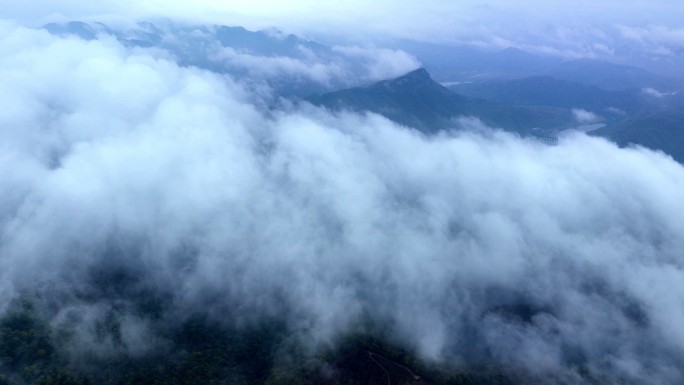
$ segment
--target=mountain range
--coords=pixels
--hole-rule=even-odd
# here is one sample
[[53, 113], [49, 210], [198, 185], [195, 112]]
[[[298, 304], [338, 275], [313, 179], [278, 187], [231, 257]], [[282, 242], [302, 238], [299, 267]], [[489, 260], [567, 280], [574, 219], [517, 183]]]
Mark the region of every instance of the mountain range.
[[427, 71], [422, 68], [397, 78], [378, 82], [368, 86], [352, 88], [310, 97], [309, 101], [315, 105], [324, 106], [332, 110], [368, 111], [380, 114], [398, 123], [421, 130], [426, 133], [433, 133], [458, 126], [458, 117], [476, 117], [489, 126], [500, 128], [523, 135], [530, 135], [537, 127], [563, 127], [569, 124], [570, 119], [552, 108], [544, 109], [517, 106], [456, 94], [433, 80]]
[[[374, 112], [403, 125], [415, 128], [425, 133], [432, 134], [441, 130], [458, 129], [458, 117], [476, 117], [488, 126], [499, 128], [525, 136], [556, 137], [564, 130], [591, 125], [592, 135], [602, 136], [623, 146], [634, 144], [665, 152], [680, 162], [684, 162], [684, 100], [678, 92], [664, 93], [635, 88], [622, 90], [603, 89], [595, 85], [543, 76], [538, 76], [509, 80], [493, 80], [466, 83], [445, 87], [433, 80], [427, 70], [421, 68], [398, 78], [382, 81], [363, 87], [357, 87], [309, 97], [311, 103], [336, 111], [344, 110]], [[582, 112], [588, 117], [582, 119]]]

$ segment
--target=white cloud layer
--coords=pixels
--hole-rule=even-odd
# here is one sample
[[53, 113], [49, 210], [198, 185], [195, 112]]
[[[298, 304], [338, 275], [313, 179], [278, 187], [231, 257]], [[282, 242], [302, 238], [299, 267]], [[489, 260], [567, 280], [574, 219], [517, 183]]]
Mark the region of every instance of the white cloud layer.
[[[172, 301], [164, 320], [181, 319], [195, 310], [250, 320], [286, 309], [289, 328], [307, 341], [325, 342], [355, 326], [361, 317], [382, 323], [397, 337], [429, 358], [457, 362], [486, 360], [572, 375], [572, 368], [580, 366], [612, 378], [673, 385], [684, 380], [684, 258], [684, 168], [666, 156], [640, 148], [622, 149], [606, 141], [577, 134], [550, 146], [480, 127], [481, 133], [460, 133], [427, 137], [377, 116], [333, 115], [313, 107], [262, 114], [249, 102], [254, 98], [228, 78], [150, 56], [142, 49], [127, 49], [111, 38], [88, 42], [2, 24], [0, 28], [0, 194], [0, 309], [22, 294], [36, 294], [56, 326], [80, 331], [74, 335], [91, 350], [105, 349], [87, 330], [106, 310], [116, 308], [123, 325], [123, 338], [138, 355], [154, 334], [154, 321], [130, 311], [130, 304], [140, 292], [161, 293]], [[101, 274], [128, 273], [129, 291], [92, 302], [87, 294], [98, 293]], [[515, 313], [519, 305], [530, 309], [528, 318]]]

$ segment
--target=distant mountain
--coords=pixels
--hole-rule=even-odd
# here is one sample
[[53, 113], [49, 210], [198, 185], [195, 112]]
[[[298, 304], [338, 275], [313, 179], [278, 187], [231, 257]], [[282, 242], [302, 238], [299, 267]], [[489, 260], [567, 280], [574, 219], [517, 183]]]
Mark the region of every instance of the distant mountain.
[[375, 55], [375, 50], [356, 47], [332, 47], [284, 33], [274, 29], [253, 31], [237, 26], [179, 24], [168, 21], [161, 21], [154, 23], [142, 22], [126, 27], [114, 27], [99, 23], [74, 22], [50, 23], [42, 28], [55, 36], [73, 36], [86, 40], [92, 40], [103, 34], [112, 37], [125, 46], [146, 48], [153, 47], [169, 53], [164, 58], [171, 58], [183, 66], [192, 66], [218, 73], [229, 74], [240, 81], [256, 84], [255, 88], [264, 89], [264, 83], [274, 90], [277, 96], [298, 97], [335, 90], [399, 75], [403, 71], [413, 68], [417, 65], [405, 53], [389, 52], [405, 60], [401, 65], [392, 61], [395, 56], [387, 56], [388, 52]]
[[684, 108], [668, 108], [626, 120], [622, 122], [596, 130], [591, 134], [608, 138], [623, 146], [635, 144], [656, 150], [660, 150], [670, 155], [677, 161], [684, 164]]
[[424, 132], [430, 133], [454, 127], [454, 119], [463, 116], [471, 116], [476, 117], [489, 126], [496, 127], [526, 135], [531, 133], [534, 127], [548, 127], [566, 123], [567, 117], [559, 115], [555, 110], [530, 110], [469, 97], [456, 94], [434, 81], [426, 70], [421, 68], [398, 78], [379, 82], [366, 87], [352, 88], [312, 97], [308, 100], [316, 105], [323, 106], [333, 110], [347, 109], [357, 111], [369, 111], [383, 115], [392, 120], [404, 125], [416, 128]]
[[73, 35], [85, 40], [94, 40], [99, 32], [109, 32], [107, 27], [100, 23], [89, 24], [84, 22], [74, 21], [64, 23], [52, 23], [46, 24], [43, 28], [51, 34], [61, 36]]
[[[617, 91], [603, 89], [593, 85], [588, 85], [573, 81], [557, 79], [547, 76], [539, 76], [512, 80], [497, 80], [449, 85], [449, 89], [464, 95], [519, 107], [546, 109], [549, 108], [564, 109], [568, 115], [575, 109], [582, 109], [596, 115], [597, 122], [606, 125], [590, 133], [593, 135], [605, 137], [621, 145], [638, 144], [652, 149], [661, 150], [670, 155], [679, 162], [684, 163], [684, 93], [660, 93], [653, 88], [649, 91], [639, 88], [635, 88]], [[550, 131], [557, 133], [558, 129], [546, 126]], [[617, 73], [618, 77], [625, 75]]]
[[623, 111], [633, 111], [639, 108], [644, 102], [644, 97], [640, 93], [623, 91], [610, 91], [576, 82], [558, 79], [548, 76], [534, 76], [520, 79], [462, 83], [448, 86], [449, 89], [460, 94], [503, 103], [523, 105], [542, 105], [571, 108], [581, 108], [592, 111], [603, 111], [609, 109], [619, 109]]
[[332, 53], [332, 48], [312, 41], [300, 39], [294, 35], [285, 35], [276, 30], [250, 31], [240, 26], [226, 26], [206, 25], [198, 26], [175, 24], [169, 22], [157, 24], [146, 22], [138, 23], [135, 27], [124, 29], [113, 28], [101, 23], [88, 23], [80, 21], [73, 21], [65, 23], [48, 23], [43, 28], [52, 34], [61, 36], [74, 35], [86, 40], [96, 39], [98, 34], [110, 34], [126, 45], [141, 46], [147, 47], [151, 46], [176, 47], [181, 46], [182, 42], [174, 41], [164, 41], [164, 36], [175, 35], [187, 39], [186, 43], [190, 41], [206, 43], [212, 41], [218, 42], [222, 47], [230, 47], [241, 51], [264, 56], [274, 57], [278, 56], [305, 57], [304, 49], [308, 49], [318, 53]]
[[[647, 94], [642, 89], [633, 89], [617, 91], [606, 90], [596, 86], [588, 85], [573, 81], [557, 79], [549, 76], [536, 76], [519, 79], [473, 82], [450, 85], [449, 89], [460, 94], [506, 104], [529, 108], [552, 108], [565, 110], [567, 115], [574, 115], [573, 111], [580, 109], [587, 111], [595, 115], [597, 121], [607, 125], [642, 115], [652, 113], [660, 109], [663, 103], [669, 103], [666, 99]], [[577, 125], [583, 124], [577, 120]]]
[[456, 82], [498, 80], [507, 80], [537, 76], [548, 76], [563, 80], [573, 81], [609, 90], [639, 89], [649, 87], [664, 91], [671, 91], [684, 88], [684, 83], [681, 79], [661, 75], [633, 66], [621, 65], [594, 59], [567, 60], [556, 56], [535, 54], [511, 47], [500, 50], [483, 49], [467, 45], [457, 45], [435, 44], [403, 40], [388, 44], [393, 47], [402, 49], [416, 56], [439, 82]]
[[507, 79], [523, 77], [540, 74], [561, 63], [561, 59], [549, 56], [542, 56], [529, 53], [516, 48], [509, 48], [501, 50], [485, 50], [465, 45], [449, 45], [426, 43], [405, 40], [393, 43], [392, 47], [402, 49], [417, 57], [428, 71], [439, 81], [463, 81], [489, 79]]
[[603, 61], [588, 59], [581, 59], [562, 63], [546, 71], [547, 75], [563, 80], [574, 81], [608, 90], [621, 91], [619, 90], [650, 88], [669, 92], [684, 89], [684, 82], [673, 78], [652, 73], [640, 68], [615, 64]]
[[227, 69], [218, 57], [216, 50], [222, 47], [232, 49], [241, 54], [268, 57], [276, 57], [280, 56], [303, 59], [311, 54], [328, 55], [332, 54], [331, 48], [311, 41], [300, 39], [293, 35], [284, 35], [276, 31], [249, 31], [242, 27], [207, 25], [198, 26], [177, 24], [169, 22], [155, 24], [148, 22], [142, 22], [130, 28], [121, 29], [110, 27], [102, 23], [89, 23], [79, 21], [46, 24], [43, 28], [52, 34], [61, 36], [72, 35], [87, 40], [97, 39], [98, 34], [111, 35], [126, 46], [157, 47], [168, 50], [178, 57], [181, 64], [192, 65], [218, 72], [222, 72]]

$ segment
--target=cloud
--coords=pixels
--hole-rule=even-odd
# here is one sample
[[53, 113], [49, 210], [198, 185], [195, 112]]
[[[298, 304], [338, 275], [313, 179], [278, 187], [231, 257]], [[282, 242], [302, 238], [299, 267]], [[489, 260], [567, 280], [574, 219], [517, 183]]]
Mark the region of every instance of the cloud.
[[[483, 127], [473, 119], [462, 123], [473, 129], [429, 137], [375, 115], [333, 114], [308, 106], [263, 113], [251, 102], [255, 96], [227, 76], [222, 76], [124, 47], [113, 39], [85, 41], [4, 25], [0, 47], [0, 94], [6, 107], [0, 110], [0, 179], [0, 309], [6, 309], [14, 298], [32, 295], [55, 327], [74, 331], [73, 351], [108, 352], [113, 345], [88, 333], [95, 321], [113, 312], [123, 322], [126, 345], [131, 354], [144, 354], [147, 340], [154, 347], [160, 323], [178, 322], [195, 313], [207, 314], [225, 322], [249, 322], [275, 314], [285, 318], [289, 330], [307, 344], [326, 344], [359, 326], [361, 319], [381, 325], [393, 336], [428, 359], [450, 363], [493, 362], [571, 377], [577, 367], [618, 380], [673, 384], [684, 379], [684, 309], [682, 301], [684, 230], [684, 168], [667, 156], [641, 148], [622, 149], [606, 141], [579, 134], [563, 137], [555, 147]], [[169, 303], [156, 319], [134, 310], [141, 295], [159, 296]], [[596, 115], [576, 109], [583, 121]], [[123, 288], [111, 282], [124, 279]]]
[[303, 57], [299, 58], [284, 56], [274, 56], [256, 55], [238, 51], [230, 47], [222, 47], [217, 45], [209, 56], [213, 60], [228, 68], [236, 68], [247, 71], [252, 78], [276, 79], [284, 77], [291, 77], [307, 79], [326, 86], [351, 86], [370, 81], [377, 81], [397, 77], [420, 67], [420, 62], [414, 57], [402, 51], [398, 50], [371, 48], [366, 49], [354, 46], [337, 46], [332, 49], [337, 55], [323, 56], [301, 46]]
[[600, 120], [600, 116], [596, 115], [595, 113], [582, 109], [572, 109], [572, 113], [575, 120], [580, 124], [589, 124], [594, 123]]
[[321, 84], [328, 85], [332, 79], [342, 78], [347, 73], [345, 68], [336, 63], [325, 63], [317, 62], [312, 58], [308, 60], [283, 56], [269, 57], [240, 52], [230, 47], [222, 47], [217, 44], [214, 48], [210, 58], [227, 68], [236, 68], [247, 71], [252, 78], [257, 77], [271, 79], [286, 76], [308, 79]]
[[395, 50], [383, 48], [351, 46], [334, 46], [332, 50], [343, 55], [355, 62], [367, 63], [366, 78], [372, 80], [388, 79], [397, 77], [405, 74], [420, 67], [421, 63], [414, 57], [401, 50]]
[[675, 95], [678, 92], [661, 92], [653, 88], [648, 87], [650, 88], [643, 88], [642, 92], [648, 95], [660, 98], [667, 96]]
[[154, 24], [147, 22], [131, 26], [110, 27], [100, 23], [83, 23], [51, 24], [47, 28], [53, 35], [79, 37], [89, 40], [97, 37], [115, 39], [128, 46], [155, 48], [145, 50], [156, 57], [174, 60], [186, 66], [194, 66], [216, 72], [229, 74], [255, 89], [260, 88], [265, 94], [270, 87], [281, 94], [306, 96], [314, 92], [323, 92], [396, 77], [420, 67], [420, 61], [403, 51], [375, 47], [341, 46], [330, 47], [285, 34], [277, 30], [249, 31], [238, 27], [185, 25], [166, 21]]
[[659, 25], [657, 26], [641, 27], [619, 26], [618, 29], [622, 37], [631, 41], [639, 44], [650, 53], [665, 56], [674, 56], [684, 54], [684, 28], [672, 28]]

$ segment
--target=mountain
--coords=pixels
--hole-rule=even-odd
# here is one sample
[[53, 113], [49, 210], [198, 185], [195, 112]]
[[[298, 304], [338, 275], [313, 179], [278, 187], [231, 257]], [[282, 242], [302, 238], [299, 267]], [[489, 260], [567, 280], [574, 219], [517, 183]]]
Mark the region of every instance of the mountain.
[[[638, 88], [618, 90], [609, 90], [573, 81], [559, 79], [548, 76], [536, 76], [511, 80], [496, 80], [456, 84], [449, 86], [449, 89], [460, 94], [515, 106], [531, 108], [558, 108], [565, 109], [569, 115], [575, 109], [582, 109], [596, 116], [596, 122], [605, 125], [590, 133], [611, 140], [622, 146], [637, 144], [656, 150], [664, 151], [678, 161], [684, 164], [684, 94], [675, 92], [659, 92], [655, 89], [645, 90]], [[617, 77], [625, 75], [617, 73]]]
[[557, 79], [549, 76], [535, 76], [511, 80], [495, 80], [491, 81], [462, 83], [448, 86], [449, 89], [460, 94], [502, 103], [522, 105], [541, 105], [570, 108], [580, 108], [592, 111], [605, 111], [609, 109], [619, 109], [623, 111], [634, 111], [640, 108], [644, 103], [644, 97], [641, 92], [627, 91], [611, 91], [573, 81]]
[[251, 31], [239, 26], [225, 26], [221, 25], [207, 26], [194, 26], [170, 23], [171, 22], [155, 24], [148, 22], [141, 22], [131, 28], [121, 29], [110, 27], [102, 23], [88, 23], [80, 21], [72, 21], [65, 23], [50, 23], [43, 26], [45, 30], [54, 35], [64, 36], [73, 35], [86, 40], [96, 39], [98, 34], [110, 34], [126, 45], [150, 47], [148, 46], [181, 47], [183, 42], [163, 39], [173, 35], [197, 42], [217, 42], [224, 47], [229, 47], [254, 54], [273, 57], [280, 56], [303, 57], [302, 48], [318, 53], [332, 53], [332, 48], [312, 41], [300, 39], [294, 35], [285, 35], [276, 30]]
[[[573, 81], [609, 90], [653, 88], [663, 91], [670, 91], [683, 88], [684, 82], [680, 77], [675, 78], [647, 71], [639, 67], [612, 63], [606, 61], [588, 58], [572, 60], [567, 60], [557, 56], [531, 53], [514, 47], [497, 50], [478, 48], [468, 45], [451, 45], [400, 40], [387, 45], [407, 51], [417, 57], [436, 79], [441, 82], [460, 82], [490, 80], [506, 80], [538, 76], [548, 76], [563, 80]], [[649, 61], [646, 68], [660, 68]]]
[[49, 23], [42, 27], [52, 35], [62, 36], [73, 35], [85, 40], [92, 40], [96, 39], [98, 32], [108, 32], [108, 29], [103, 25], [99, 23], [89, 24], [84, 22], [74, 21], [64, 23]]
[[684, 164], [684, 108], [667, 108], [626, 120], [622, 122], [602, 128], [592, 132], [593, 135], [602, 136], [614, 141], [622, 146], [634, 144], [656, 150], [660, 150], [671, 156], [677, 161]]
[[488, 79], [507, 79], [530, 76], [536, 74], [540, 74], [561, 63], [560, 59], [554, 57], [537, 55], [515, 48], [508, 48], [501, 50], [484, 50], [465, 45], [448, 45], [404, 40], [389, 45], [395, 48], [401, 49], [417, 57], [428, 71], [439, 81], [449, 82]]
[[[547, 76], [535, 76], [511, 80], [497, 80], [463, 83], [448, 85], [449, 89], [457, 93], [468, 96], [530, 109], [535, 108], [551, 108], [564, 110], [565, 114], [575, 116], [578, 110], [583, 110], [593, 115], [594, 121], [588, 123], [599, 123], [609, 125], [640, 116], [651, 114], [671, 103], [672, 96], [660, 97], [649, 94], [640, 89], [630, 89], [617, 91], [603, 89], [596, 86], [583, 84], [575, 81], [563, 80]], [[586, 124], [576, 119], [576, 125]]]
[[196, 67], [218, 73], [231, 75], [235, 80], [247, 84], [248, 88], [270, 89], [279, 97], [301, 97], [316, 93], [328, 92], [397, 75], [416, 66], [416, 61], [403, 52], [389, 51], [378, 54], [376, 50], [356, 47], [332, 47], [272, 29], [253, 31], [237, 26], [209, 25], [192, 25], [168, 21], [142, 22], [124, 27], [112, 26], [101, 23], [74, 22], [46, 24], [43, 29], [54, 35], [75, 37], [90, 41], [101, 35], [106, 35], [129, 47], [156, 48], [164, 59], [170, 58], [183, 66]]
[[357, 87], [310, 97], [309, 101], [313, 104], [335, 110], [369, 111], [382, 115], [396, 122], [430, 134], [441, 130], [458, 128], [457, 117], [475, 116], [488, 126], [501, 128], [523, 135], [554, 136], [564, 129], [571, 128], [582, 124], [573, 114], [573, 110], [580, 109], [596, 114], [596, 119], [605, 125], [591, 134], [605, 137], [621, 145], [637, 144], [668, 153], [676, 160], [684, 163], [684, 98], [679, 94], [655, 96], [638, 89], [618, 91], [602, 89], [596, 86], [544, 76], [456, 85], [447, 88], [434, 81], [426, 70], [422, 68], [397, 78], [378, 82], [365, 87]]
[[608, 90], [618, 91], [622, 90], [631, 89], [653, 88], [665, 92], [677, 91], [684, 88], [684, 82], [673, 78], [652, 73], [640, 68], [615, 64], [604, 61], [589, 59], [582, 59], [564, 62], [548, 70], [545, 74], [562, 80], [574, 81]]
[[332, 48], [311, 41], [300, 39], [293, 35], [285, 35], [275, 30], [251, 31], [239, 26], [207, 25], [196, 26], [164, 22], [157, 23], [141, 22], [130, 28], [114, 28], [101, 23], [88, 23], [80, 21], [73, 21], [66, 23], [49, 23], [42, 28], [54, 35], [64, 36], [73, 35], [85, 40], [95, 40], [98, 34], [109, 34], [126, 46], [149, 47], [157, 47], [165, 49], [173, 53], [181, 63], [220, 72], [225, 69], [217, 58], [217, 48], [230, 48], [246, 55], [273, 57], [305, 58], [309, 55], [332, 55]]
[[485, 124], [526, 135], [531, 133], [534, 127], [548, 127], [565, 124], [567, 119], [551, 109], [535, 111], [456, 94], [433, 80], [427, 71], [422, 68], [397, 78], [378, 82], [369, 86], [346, 89], [309, 98], [310, 103], [334, 110], [368, 111], [380, 114], [398, 123], [419, 129], [424, 132], [431, 133], [457, 126], [454, 121], [458, 117], [470, 116], [477, 117]]

